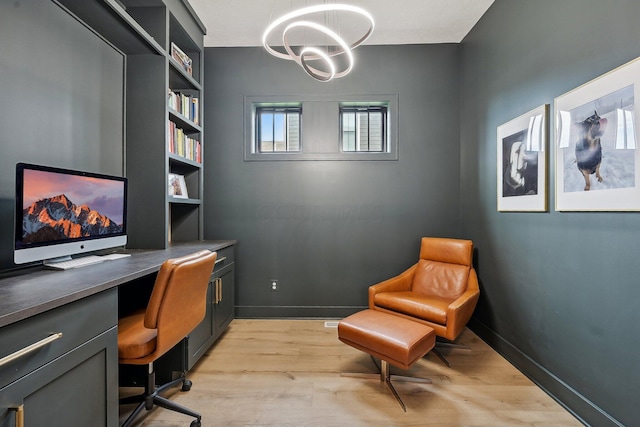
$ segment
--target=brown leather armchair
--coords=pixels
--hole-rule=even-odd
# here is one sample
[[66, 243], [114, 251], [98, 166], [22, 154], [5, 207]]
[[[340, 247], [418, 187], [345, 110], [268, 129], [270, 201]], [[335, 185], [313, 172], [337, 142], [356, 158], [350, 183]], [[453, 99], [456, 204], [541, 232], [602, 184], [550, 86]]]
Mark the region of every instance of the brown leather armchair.
[[118, 319], [118, 355], [120, 364], [129, 365], [148, 365], [144, 394], [121, 399], [120, 404], [141, 402], [123, 423], [123, 427], [129, 426], [143, 409], [150, 410], [155, 405], [195, 417], [191, 427], [201, 427], [200, 414], [160, 396], [160, 393], [182, 382], [183, 391], [190, 390], [191, 383], [182, 372], [181, 377], [156, 388], [153, 362], [172, 348], [191, 332], [205, 318], [207, 289], [218, 253], [204, 250], [183, 257], [166, 260], [162, 265], [156, 278], [147, 308]]
[[[433, 328], [437, 336], [453, 342], [463, 330], [474, 310], [479, 297], [479, 289], [477, 276], [472, 264], [473, 250], [473, 242], [469, 240], [424, 237], [421, 241], [420, 257], [417, 263], [399, 275], [369, 287], [369, 308], [389, 313], [419, 322]], [[448, 366], [449, 364], [438, 351], [434, 351]]]

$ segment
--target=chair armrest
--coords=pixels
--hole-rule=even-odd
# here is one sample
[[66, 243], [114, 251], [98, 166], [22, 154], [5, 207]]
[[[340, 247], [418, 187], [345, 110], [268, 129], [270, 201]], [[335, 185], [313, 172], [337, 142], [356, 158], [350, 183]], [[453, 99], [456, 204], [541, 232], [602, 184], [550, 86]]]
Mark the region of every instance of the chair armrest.
[[458, 298], [450, 304], [447, 310], [447, 325], [446, 338], [453, 341], [462, 331], [470, 319], [477, 304], [479, 297], [479, 289], [477, 280], [477, 276], [474, 269], [471, 269], [469, 276], [469, 281], [467, 290]]
[[382, 292], [398, 292], [411, 290], [414, 275], [417, 264], [415, 264], [404, 272], [396, 276], [369, 287], [368, 291], [369, 299], [369, 308], [374, 309], [374, 299], [376, 294]]

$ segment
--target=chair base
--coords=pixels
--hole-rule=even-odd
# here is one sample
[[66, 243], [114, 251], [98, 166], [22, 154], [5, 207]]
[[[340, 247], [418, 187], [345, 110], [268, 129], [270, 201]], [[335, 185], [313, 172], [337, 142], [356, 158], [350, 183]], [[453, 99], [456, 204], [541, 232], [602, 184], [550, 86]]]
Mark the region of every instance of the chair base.
[[405, 413], [407, 408], [393, 385], [392, 380], [402, 382], [428, 383], [428, 384], [432, 383], [431, 379], [415, 377], [394, 375], [390, 375], [390, 367], [387, 361], [382, 360], [379, 367], [372, 355], [370, 358], [379, 370], [379, 374], [357, 373], [341, 373], [341, 377], [351, 377], [369, 379], [378, 379], [382, 382], [384, 382], [402, 408]]
[[448, 342], [444, 342], [436, 341], [434, 348], [431, 350], [446, 366], [450, 368], [451, 366], [450, 362], [444, 357], [440, 351], [438, 351], [438, 347], [443, 348], [449, 348], [466, 350], [470, 351], [471, 349], [469, 346], [458, 344]]
[[201, 415], [190, 409], [171, 401], [160, 395], [164, 391], [182, 383], [182, 391], [188, 391], [191, 387], [191, 381], [186, 379], [184, 373], [178, 378], [157, 388], [155, 386], [155, 372], [150, 372], [147, 377], [147, 382], [145, 386], [145, 391], [139, 395], [131, 396], [120, 399], [119, 403], [124, 404], [139, 403], [138, 405], [123, 423], [121, 427], [129, 427], [140, 413], [143, 409], [150, 410], [155, 406], [159, 406], [163, 408], [191, 416], [197, 418], [189, 425], [192, 427], [201, 427]]

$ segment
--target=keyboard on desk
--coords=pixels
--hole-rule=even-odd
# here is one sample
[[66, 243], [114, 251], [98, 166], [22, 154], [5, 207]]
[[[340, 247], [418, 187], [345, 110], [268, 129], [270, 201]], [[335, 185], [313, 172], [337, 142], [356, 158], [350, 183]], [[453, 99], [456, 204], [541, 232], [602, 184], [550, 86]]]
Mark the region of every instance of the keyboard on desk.
[[108, 254], [100, 256], [103, 260], [115, 260], [128, 257], [132, 256], [130, 254], [120, 253], [111, 253], [113, 254]]
[[110, 261], [128, 257], [130, 257], [130, 254], [118, 253], [111, 253], [113, 254], [99, 255], [89, 255], [62, 261], [50, 262], [43, 263], [46, 267], [58, 270], [64, 270], [82, 267], [99, 263], [106, 261]]
[[57, 262], [45, 263], [46, 267], [58, 270], [64, 270], [86, 266], [96, 264], [105, 261], [102, 257], [95, 255], [90, 255]]

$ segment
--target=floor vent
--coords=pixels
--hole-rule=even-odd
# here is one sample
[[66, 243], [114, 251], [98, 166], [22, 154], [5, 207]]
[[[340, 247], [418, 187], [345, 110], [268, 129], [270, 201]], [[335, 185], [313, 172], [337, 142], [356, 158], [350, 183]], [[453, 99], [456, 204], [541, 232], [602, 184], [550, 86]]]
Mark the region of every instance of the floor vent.
[[337, 321], [325, 321], [324, 323], [324, 327], [327, 328], [337, 328], [339, 322]]

